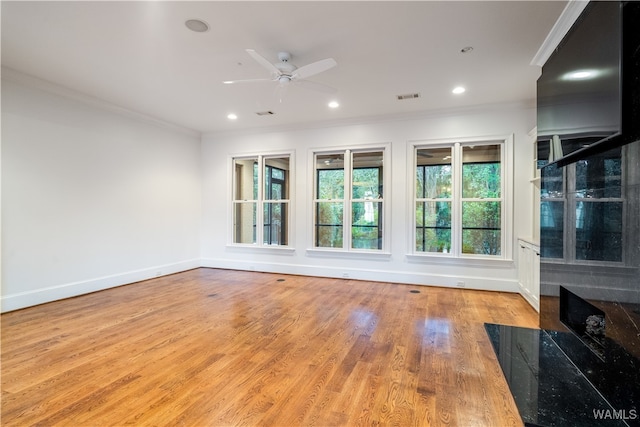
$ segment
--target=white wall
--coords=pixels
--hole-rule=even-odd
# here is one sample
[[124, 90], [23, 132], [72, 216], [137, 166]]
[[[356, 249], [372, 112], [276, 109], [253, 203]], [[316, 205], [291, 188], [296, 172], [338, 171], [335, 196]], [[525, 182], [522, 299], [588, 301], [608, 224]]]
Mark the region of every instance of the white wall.
[[3, 78], [2, 99], [2, 312], [184, 270], [199, 266], [201, 202], [200, 136], [196, 134], [165, 127], [70, 97], [60, 95], [61, 89], [45, 90], [46, 84], [26, 84], [22, 81]]
[[[514, 215], [513, 246], [518, 236], [531, 234], [533, 187], [530, 183], [534, 147], [527, 133], [535, 123], [535, 109], [523, 106], [509, 105], [407, 118], [274, 131], [246, 132], [199, 136], [194, 133], [121, 112], [99, 101], [73, 96], [62, 88], [3, 75], [2, 88], [2, 312], [202, 266], [337, 277], [445, 286], [455, 286], [461, 279], [468, 288], [518, 291], [515, 262], [511, 260], [486, 264], [438, 260], [420, 263], [406, 257], [410, 250], [410, 175], [407, 170], [410, 141], [514, 135]], [[385, 202], [392, 203], [390, 255], [373, 259], [350, 255], [318, 256], [306, 251], [311, 248], [310, 182], [312, 171], [308, 161], [312, 148], [391, 142], [392, 191], [385, 193]], [[228, 246], [230, 233], [231, 155], [293, 149], [295, 176], [293, 189], [292, 251], [246, 250]]]
[[[517, 236], [531, 236], [533, 186], [530, 182], [533, 172], [533, 145], [527, 132], [535, 125], [535, 109], [518, 105], [508, 105], [396, 120], [380, 120], [362, 124], [348, 124], [281, 131], [245, 132], [204, 135], [202, 151], [203, 171], [203, 211], [202, 262], [204, 266], [334, 277], [346, 277], [360, 279], [448, 286], [456, 286], [458, 281], [464, 281], [467, 288], [518, 291], [517, 271], [513, 260], [485, 264], [442, 260], [427, 262], [416, 262], [406, 257], [410, 250], [410, 223], [412, 204], [409, 192], [411, 176], [407, 172], [409, 149], [408, 140], [449, 140], [453, 138], [470, 138], [513, 134], [515, 139], [514, 154], [514, 228], [512, 237], [514, 249]], [[385, 201], [392, 203], [391, 224], [391, 256], [373, 259], [344, 254], [329, 256], [319, 256], [307, 251], [312, 245], [311, 206], [310, 181], [314, 173], [308, 160], [310, 151], [322, 147], [380, 143], [392, 143], [392, 190], [385, 193]], [[283, 251], [229, 247], [227, 228], [231, 227], [230, 207], [231, 187], [230, 157], [234, 155], [267, 153], [274, 150], [295, 150], [295, 170], [294, 183], [292, 251]]]

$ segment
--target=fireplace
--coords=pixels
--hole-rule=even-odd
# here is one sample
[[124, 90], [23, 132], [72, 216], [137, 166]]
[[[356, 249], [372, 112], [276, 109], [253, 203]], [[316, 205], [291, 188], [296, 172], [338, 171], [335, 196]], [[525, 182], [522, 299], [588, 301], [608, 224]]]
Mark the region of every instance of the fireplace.
[[571, 363], [618, 414], [628, 414], [621, 425], [640, 426], [640, 140], [633, 143], [584, 158], [561, 168], [551, 165], [542, 169], [541, 194], [541, 211], [553, 211], [552, 221], [541, 219], [540, 326]]
[[[538, 84], [538, 165], [540, 169], [540, 330], [487, 324], [486, 329], [524, 421], [526, 425], [603, 425], [640, 426], [640, 31], [640, 2], [590, 2], [543, 68]], [[574, 71], [583, 68], [606, 70], [616, 83], [607, 87], [604, 79], [585, 82], [565, 81], [557, 70]], [[619, 102], [611, 106], [617, 119], [613, 137], [604, 137], [602, 125], [607, 113], [601, 108], [607, 92], [605, 86], [618, 95]], [[609, 53], [618, 54], [614, 67], [598, 66]], [[562, 141], [571, 141], [577, 151], [563, 154]], [[549, 151], [550, 142], [560, 142], [557, 150]], [[606, 15], [616, 19], [602, 21]]]
[[605, 338], [606, 334], [606, 325], [605, 312], [595, 306], [564, 287], [560, 285], [559, 312], [560, 321], [600, 358], [604, 360], [606, 344]]

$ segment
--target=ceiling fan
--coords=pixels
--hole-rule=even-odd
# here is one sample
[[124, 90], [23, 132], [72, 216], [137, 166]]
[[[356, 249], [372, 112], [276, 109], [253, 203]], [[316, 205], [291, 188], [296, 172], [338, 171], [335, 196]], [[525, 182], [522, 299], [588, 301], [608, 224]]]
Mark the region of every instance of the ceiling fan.
[[336, 66], [337, 64], [333, 58], [324, 59], [298, 68], [290, 62], [291, 58], [291, 54], [287, 52], [279, 52], [278, 55], [279, 62], [274, 64], [252, 49], [246, 49], [246, 52], [257, 62], [269, 71], [271, 74], [270, 78], [266, 78], [224, 81], [223, 84], [230, 84], [271, 81], [277, 83], [283, 89], [292, 83], [303, 87], [322, 92], [329, 93], [336, 93], [336, 89], [321, 83], [310, 81], [306, 79]]

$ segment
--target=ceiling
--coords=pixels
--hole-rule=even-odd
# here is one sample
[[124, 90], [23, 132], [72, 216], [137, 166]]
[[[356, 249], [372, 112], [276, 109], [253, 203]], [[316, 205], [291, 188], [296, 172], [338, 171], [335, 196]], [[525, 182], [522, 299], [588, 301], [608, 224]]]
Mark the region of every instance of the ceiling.
[[[140, 114], [203, 133], [276, 126], [308, 126], [321, 123], [370, 119], [382, 116], [402, 116], [488, 104], [530, 102], [535, 98], [535, 82], [541, 70], [529, 64], [565, 7], [566, 1], [452, 1], [368, 2], [292, 1], [280, 2], [206, 1], [58, 2], [2, 1], [2, 66], [69, 88]], [[327, 58], [335, 58], [338, 66], [308, 79], [338, 89], [333, 95], [294, 85], [288, 87], [281, 100], [275, 82], [224, 85], [226, 79], [269, 78], [269, 72], [246, 53], [248, 47], [275, 63], [279, 51], [290, 51], [294, 65], [301, 66]], [[201, 19], [211, 26], [207, 32], [196, 33], [184, 26], [187, 19]], [[399, 101], [397, 95], [419, 93], [419, 98]], [[467, 92], [455, 96], [451, 91], [455, 86], [464, 85]], [[326, 105], [336, 99], [341, 105], [333, 110]], [[227, 114], [235, 113], [239, 118], [229, 121]], [[274, 115], [258, 116], [262, 111], [272, 111]], [[472, 52], [461, 53], [466, 46], [473, 46]]]

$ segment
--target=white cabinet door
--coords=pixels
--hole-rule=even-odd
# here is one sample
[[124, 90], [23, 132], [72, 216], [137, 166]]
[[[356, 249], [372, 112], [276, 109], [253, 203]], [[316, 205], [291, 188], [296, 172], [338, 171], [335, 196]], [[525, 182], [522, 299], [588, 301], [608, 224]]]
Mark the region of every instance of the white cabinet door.
[[518, 239], [518, 272], [520, 291], [521, 295], [539, 312], [539, 268], [540, 264], [539, 255], [539, 247], [523, 239]]

